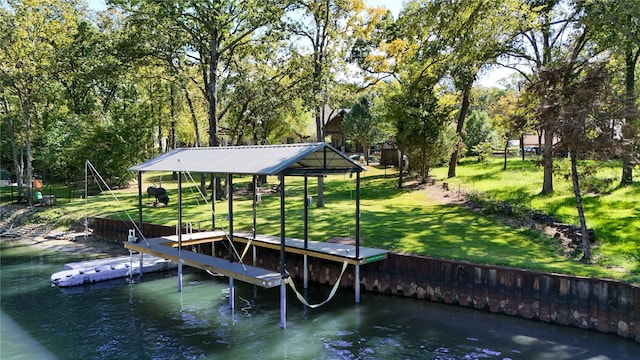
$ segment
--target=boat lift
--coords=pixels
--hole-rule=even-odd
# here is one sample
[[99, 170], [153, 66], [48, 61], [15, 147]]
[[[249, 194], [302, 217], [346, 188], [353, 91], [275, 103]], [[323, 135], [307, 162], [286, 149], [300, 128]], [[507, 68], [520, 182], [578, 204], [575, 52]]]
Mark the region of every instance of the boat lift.
[[[230, 297], [230, 308], [234, 307], [233, 279], [265, 287], [280, 286], [281, 329], [286, 327], [286, 288], [289, 278], [286, 268], [286, 251], [302, 254], [304, 263], [304, 288], [308, 288], [308, 255], [334, 261], [344, 261], [345, 266], [350, 263], [355, 266], [355, 303], [360, 303], [360, 265], [386, 259], [388, 251], [360, 247], [360, 174], [365, 168], [328, 144], [321, 142], [299, 144], [197, 148], [178, 148], [135, 166], [129, 169], [138, 172], [139, 218], [140, 230], [143, 222], [142, 205], [142, 173], [150, 171], [170, 171], [178, 173], [178, 230], [176, 236], [146, 239], [140, 234], [143, 241], [137, 243], [127, 242], [124, 246], [130, 250], [161, 256], [178, 262], [178, 291], [182, 291], [182, 266], [187, 265], [216, 272], [229, 277]], [[323, 177], [329, 174], [347, 174], [356, 173], [355, 208], [355, 245], [340, 245], [308, 240], [308, 177]], [[227, 176], [229, 219], [228, 232], [182, 234], [182, 175], [189, 172], [223, 174]], [[257, 236], [256, 228], [257, 179], [259, 175], [277, 176], [279, 180], [280, 210], [280, 237]], [[285, 199], [285, 180], [287, 176], [304, 176], [304, 239], [299, 240], [286, 238]], [[253, 234], [235, 234], [233, 224], [233, 177], [235, 175], [253, 175], [253, 224]], [[185, 244], [201, 241], [213, 242], [229, 241], [230, 260], [181, 250]], [[255, 245], [280, 250], [280, 274], [256, 267]], [[249, 242], [254, 246], [253, 258], [254, 267], [240, 263], [241, 257], [237, 252], [232, 252], [234, 241]], [[212, 225], [215, 230], [215, 191], [211, 203], [213, 218]], [[336, 250], [336, 246], [347, 250], [342, 252]], [[200, 240], [193, 238], [197, 235]]]

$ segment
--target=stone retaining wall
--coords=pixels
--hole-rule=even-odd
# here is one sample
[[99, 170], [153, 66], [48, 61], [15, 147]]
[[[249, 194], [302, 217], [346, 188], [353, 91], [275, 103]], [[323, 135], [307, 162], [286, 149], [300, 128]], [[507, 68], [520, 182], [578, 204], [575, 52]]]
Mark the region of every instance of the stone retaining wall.
[[[452, 261], [426, 257], [391, 253], [387, 260], [361, 266], [361, 287], [366, 291], [397, 295], [457, 305], [475, 309], [614, 334], [640, 342], [640, 287], [621, 282], [523, 270], [497, 266], [480, 265], [459, 261]], [[331, 286], [339, 276], [342, 264], [309, 257], [309, 281]], [[119, 241], [126, 241], [128, 229], [123, 222], [105, 219], [95, 219], [94, 234]], [[258, 248], [258, 267], [279, 271], [280, 251]], [[301, 255], [287, 254], [287, 270], [296, 279], [302, 279], [303, 259]], [[145, 224], [144, 231], [148, 237], [175, 234], [175, 228]], [[344, 288], [354, 288], [354, 268], [349, 266], [339, 285]]]

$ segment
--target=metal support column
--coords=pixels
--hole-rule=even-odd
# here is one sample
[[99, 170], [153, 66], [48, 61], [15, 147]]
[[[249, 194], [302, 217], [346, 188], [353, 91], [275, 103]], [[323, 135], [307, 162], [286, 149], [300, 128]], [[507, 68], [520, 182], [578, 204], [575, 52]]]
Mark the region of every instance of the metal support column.
[[[142, 198], [142, 172], [138, 171], [137, 177], [138, 185], [138, 221], [139, 231], [142, 232], [143, 227]], [[140, 232], [137, 237], [142, 238], [142, 235]]]
[[[138, 230], [139, 230], [137, 235], [139, 240], [143, 238], [142, 230], [143, 228], [142, 198], [142, 172], [138, 171], [137, 175], [138, 189]], [[143, 274], [143, 254], [144, 253], [140, 252], [140, 258], [139, 277], [142, 278]], [[131, 272], [133, 272], [133, 268], [131, 266]]]
[[182, 269], [183, 261], [181, 257], [182, 249], [182, 172], [178, 171], [178, 224], [177, 228], [178, 244], [178, 291], [181, 292], [182, 290]]
[[283, 174], [279, 175], [280, 185], [280, 234], [281, 248], [280, 253], [281, 281], [281, 287], [280, 312], [281, 316], [280, 325], [282, 329], [286, 329], [286, 280], [288, 276], [286, 272], [285, 243], [285, 179]]
[[[307, 249], [308, 247], [308, 209], [309, 205], [308, 190], [308, 178], [306, 174], [304, 177], [304, 217], [303, 221], [304, 225], [304, 248]], [[303, 257], [303, 264], [304, 268], [303, 275], [303, 285], [304, 289], [308, 289], [308, 257], [306, 252]]]
[[[255, 240], [257, 235], [257, 212], [258, 192], [257, 194], [258, 188], [258, 179], [257, 175], [253, 175], [253, 230], [252, 232], [253, 240]], [[257, 259], [256, 246], [252, 244], [253, 266], [257, 266]]]
[[[356, 227], [355, 231], [356, 235], [356, 259], [359, 260], [360, 234], [360, 173], [358, 170], [356, 177]], [[360, 269], [359, 265], [355, 265], [355, 277], [354, 281], [355, 297], [355, 302], [358, 303], [360, 302]]]
[[[228, 205], [229, 227], [229, 261], [234, 262], [234, 258], [235, 256], [232, 250], [234, 247], [233, 241], [234, 237], [233, 216], [233, 174], [228, 173], [227, 176]], [[229, 277], [229, 309], [234, 310], [235, 305], [235, 301], [234, 280], [232, 277]]]

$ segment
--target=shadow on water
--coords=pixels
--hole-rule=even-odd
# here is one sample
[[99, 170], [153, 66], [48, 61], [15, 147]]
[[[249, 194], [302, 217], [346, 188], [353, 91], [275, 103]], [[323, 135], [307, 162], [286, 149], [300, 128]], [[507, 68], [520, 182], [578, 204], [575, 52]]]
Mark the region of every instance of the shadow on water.
[[[0, 353], [1, 359], [34, 358], [85, 359], [220, 359], [243, 358], [278, 359], [416, 359], [421, 358], [450, 359], [635, 359], [640, 355], [640, 346], [632, 341], [602, 334], [501, 316], [423, 301], [364, 292], [361, 305], [353, 305], [353, 292], [342, 288], [331, 302], [317, 309], [304, 308], [288, 291], [287, 329], [279, 329], [279, 289], [262, 289], [236, 282], [236, 311], [229, 310], [228, 280], [195, 270], [185, 271], [183, 292], [178, 294], [176, 272], [149, 274], [129, 285], [124, 279], [63, 290], [49, 286], [49, 278], [67, 259], [57, 255], [2, 249], [2, 334]], [[330, 291], [327, 287], [312, 285], [308, 294], [312, 302], [322, 301]]]

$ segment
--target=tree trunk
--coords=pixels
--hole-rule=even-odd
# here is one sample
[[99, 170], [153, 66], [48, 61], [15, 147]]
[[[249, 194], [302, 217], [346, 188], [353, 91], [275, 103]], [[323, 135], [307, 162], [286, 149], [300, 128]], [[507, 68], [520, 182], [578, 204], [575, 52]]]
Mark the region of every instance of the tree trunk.
[[369, 165], [370, 146], [366, 146], [364, 147], [365, 157], [365, 162], [368, 167]]
[[524, 139], [524, 134], [521, 134], [520, 137], [520, 144], [521, 158], [524, 162], [525, 158]]
[[210, 35], [211, 41], [209, 53], [209, 83], [208, 89], [209, 111], [209, 144], [211, 147], [215, 147], [219, 146], [218, 132], [217, 130], [218, 126], [217, 111], [217, 70], [219, 59], [219, 45], [216, 30]]
[[14, 166], [14, 170], [16, 178], [17, 188], [17, 196], [19, 200], [22, 196], [23, 188], [22, 179], [23, 173], [23, 169], [22, 162], [18, 160], [18, 148], [16, 142], [15, 131], [14, 129], [13, 118], [10, 113], [9, 105], [4, 95], [2, 99], [3, 103], [3, 106], [7, 115], [8, 123], [8, 131], [12, 148], [12, 158]]
[[176, 93], [175, 88], [175, 84], [176, 83], [172, 82], [170, 88], [170, 106], [171, 128], [169, 145], [171, 149], [177, 149], [176, 128], [177, 121], [176, 118], [176, 103], [175, 99]]
[[544, 174], [543, 177], [543, 185], [542, 189], [541, 194], [549, 194], [553, 193], [553, 137], [554, 139], [553, 132], [548, 126], [544, 130], [544, 144], [542, 158]]
[[150, 111], [150, 115], [153, 119], [153, 116], [157, 116], [157, 120], [158, 138], [157, 137], [159, 153], [161, 154], [164, 153], [164, 148], [162, 139], [163, 135], [162, 126], [162, 122], [161, 109], [158, 109], [158, 114], [155, 113], [156, 110], [154, 104], [153, 81], [154, 80], [149, 80], [149, 91]]
[[576, 201], [576, 206], [580, 223], [581, 234], [584, 257], [583, 256], [583, 261], [587, 263], [591, 262], [591, 255], [589, 235], [588, 235], [582, 201], [578, 178], [577, 165], [577, 155], [575, 151], [571, 151], [570, 155], [571, 163], [571, 175], [575, 199]]
[[[625, 74], [626, 103], [627, 121], [632, 124], [635, 122], [636, 105], [635, 86], [635, 67], [637, 60], [637, 55], [634, 54], [633, 49], [633, 45], [630, 43], [625, 51], [625, 65], [626, 69]], [[635, 139], [623, 139], [623, 141], [629, 141], [628, 145], [623, 145], [622, 164], [622, 172], [621, 185], [626, 186], [633, 183], [633, 158], [632, 154], [635, 143]]]
[[195, 145], [196, 147], [200, 147], [201, 143], [201, 138], [199, 130], [199, 127], [195, 110], [190, 96], [186, 87], [187, 86], [183, 86], [183, 91], [185, 95], [186, 100], [190, 110], [191, 117], [194, 127], [196, 139], [196, 143]]
[[399, 168], [399, 172], [398, 189], [402, 189], [403, 185], [403, 173], [404, 167], [403, 163], [404, 153], [403, 151], [400, 151], [399, 154], [398, 164]]
[[459, 158], [460, 152], [464, 144], [462, 142], [462, 136], [464, 129], [464, 124], [469, 107], [470, 103], [470, 97], [471, 87], [474, 82], [470, 82], [463, 90], [463, 95], [462, 104], [458, 118], [456, 132], [459, 140], [458, 145], [453, 152], [449, 163], [448, 176], [450, 178], [456, 176], [456, 170], [457, 162]]
[[24, 108], [25, 124], [26, 153], [26, 171], [27, 175], [26, 192], [27, 199], [30, 206], [33, 204], [33, 191], [32, 187], [33, 181], [32, 156], [32, 148], [30, 132], [31, 128], [31, 117], [29, 112], [29, 108], [25, 106]]
[[206, 191], [207, 188], [206, 183], [206, 174], [204, 173], [200, 173], [200, 193], [203, 199], [206, 199], [207, 194]]
[[507, 170], [507, 153], [508, 149], [509, 139], [507, 138], [505, 142], [504, 152], [503, 159], [504, 157], [503, 166], [503, 170]]

